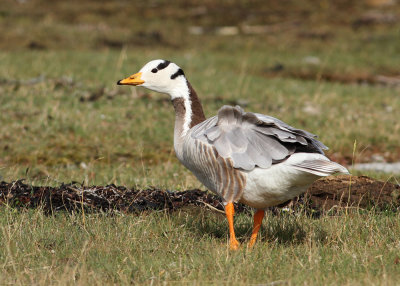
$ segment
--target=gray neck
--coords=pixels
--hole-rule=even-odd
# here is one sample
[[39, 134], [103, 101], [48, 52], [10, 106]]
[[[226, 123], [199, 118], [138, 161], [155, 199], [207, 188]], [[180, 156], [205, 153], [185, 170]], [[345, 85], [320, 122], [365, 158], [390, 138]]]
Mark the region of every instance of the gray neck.
[[186, 81], [187, 85], [185, 89], [181, 90], [187, 94], [182, 94], [182, 96], [173, 98], [172, 101], [175, 111], [175, 119], [174, 142], [175, 149], [177, 152], [177, 149], [183, 140], [188, 131], [194, 126], [202, 122], [206, 119], [199, 99], [198, 98], [196, 93], [192, 87], [189, 82]]

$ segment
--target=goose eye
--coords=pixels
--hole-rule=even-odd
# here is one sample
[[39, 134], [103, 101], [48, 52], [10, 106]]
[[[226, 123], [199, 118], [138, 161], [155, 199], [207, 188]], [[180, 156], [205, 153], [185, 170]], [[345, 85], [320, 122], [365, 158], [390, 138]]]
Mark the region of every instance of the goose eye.
[[150, 71], [153, 73], [157, 73], [158, 70], [155, 68]]

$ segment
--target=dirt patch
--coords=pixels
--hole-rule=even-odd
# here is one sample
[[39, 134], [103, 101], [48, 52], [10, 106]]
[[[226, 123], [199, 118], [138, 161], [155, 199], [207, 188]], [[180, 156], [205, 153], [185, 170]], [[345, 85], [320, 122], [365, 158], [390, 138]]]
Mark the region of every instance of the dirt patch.
[[394, 72], [383, 75], [377, 75], [366, 73], [358, 72], [360, 73], [341, 73], [337, 72], [323, 71], [316, 69], [299, 69], [297, 68], [293, 69], [284, 67], [282, 64], [278, 64], [264, 69], [262, 73], [265, 77], [270, 78], [280, 77], [281, 78], [291, 78], [295, 79], [304, 80], [334, 82], [345, 84], [361, 84], [378, 85], [392, 87], [400, 87], [400, 77], [398, 72]]
[[[33, 208], [41, 207], [48, 213], [63, 210], [74, 211], [95, 211], [99, 210], [108, 211], [120, 211], [130, 213], [138, 213], [155, 210], [165, 210], [174, 211], [186, 206], [206, 207], [218, 211], [223, 211], [223, 206], [219, 197], [210, 193], [198, 189], [178, 192], [153, 188], [142, 190], [131, 189], [121, 186], [110, 185], [106, 186], [82, 186], [76, 183], [64, 184], [58, 187], [38, 186], [27, 185], [21, 180], [9, 183], [5, 182], [0, 182], [0, 204], [14, 207]], [[368, 177], [344, 176], [338, 176], [320, 180], [314, 183], [305, 195], [293, 200], [289, 205], [294, 210], [305, 210], [315, 214], [322, 214], [336, 208], [351, 207], [366, 209], [372, 208], [398, 210], [400, 205], [400, 186], [385, 182], [375, 180]], [[236, 204], [236, 212], [251, 212], [250, 208], [242, 204]]]
[[310, 199], [312, 208], [326, 212], [336, 207], [357, 207], [367, 209], [374, 207], [378, 209], [399, 209], [400, 203], [400, 185], [396, 185], [388, 182], [379, 181], [365, 176], [336, 176], [317, 181], [311, 186], [306, 195]]
[[[173, 211], [185, 206], [207, 206], [219, 210], [223, 209], [220, 199], [216, 196], [200, 190], [192, 190], [177, 192], [155, 188], [151, 188], [142, 190], [131, 189], [121, 186], [110, 185], [104, 186], [82, 186], [75, 183], [67, 184], [63, 184], [59, 187], [35, 186], [24, 184], [22, 180], [9, 183], [3, 182], [0, 183], [0, 203], [10, 205], [14, 207], [21, 207], [34, 208], [41, 207], [47, 212], [53, 212], [61, 210], [75, 211], [86, 210], [121, 211], [131, 213], [138, 213], [151, 210], [168, 210]], [[244, 210], [244, 206], [240, 204], [237, 208], [239, 212]]]
[[260, 35], [273, 39], [280, 34], [285, 34], [289, 31], [298, 34], [300, 38], [326, 41], [342, 30], [358, 30], [393, 26], [399, 23], [399, 5], [391, 4], [390, 9], [370, 8], [362, 1], [331, 1], [323, 5], [302, 1], [269, 1], [267, 6], [263, 0], [252, 0], [251, 5], [246, 1], [151, 1], [136, 1], [134, 5], [127, 1], [111, 1], [75, 0], [67, 1], [30, 0], [28, 1], [3, 1], [0, 10], [0, 33], [3, 39], [0, 43], [2, 49], [11, 50], [24, 48], [31, 50], [74, 49], [101, 49], [105, 48], [120, 49], [125, 45], [153, 47], [159, 45], [180, 48], [191, 42], [184, 39], [188, 29], [192, 25], [192, 34], [199, 34], [203, 31], [214, 31], [221, 35], [232, 35], [240, 31], [246, 35]]

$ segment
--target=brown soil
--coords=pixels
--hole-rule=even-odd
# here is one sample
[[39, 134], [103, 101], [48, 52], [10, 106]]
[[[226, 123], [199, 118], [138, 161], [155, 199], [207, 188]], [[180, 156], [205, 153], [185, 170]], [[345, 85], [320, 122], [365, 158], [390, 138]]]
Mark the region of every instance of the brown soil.
[[311, 207], [325, 211], [329, 211], [337, 207], [356, 207], [366, 209], [373, 207], [380, 209], [394, 209], [400, 207], [400, 185], [396, 185], [391, 183], [375, 180], [366, 176], [337, 176], [335, 177], [330, 177], [317, 181], [311, 186], [306, 195], [311, 199]]
[[[74, 211], [79, 211], [83, 209], [87, 211], [120, 211], [132, 213], [140, 213], [145, 211], [158, 210], [174, 211], [186, 206], [208, 207], [214, 210], [223, 210], [220, 198], [210, 193], [199, 190], [191, 190], [180, 192], [174, 192], [153, 188], [142, 190], [137, 190], [115, 185], [86, 187], [75, 183], [63, 184], [59, 187], [35, 186], [27, 185], [20, 180], [9, 183], [5, 182], [0, 182], [0, 204], [14, 207], [33, 208], [41, 207], [45, 212], [50, 213], [61, 210]], [[400, 186], [385, 182], [379, 181], [363, 176], [338, 176], [318, 180], [312, 185], [306, 194], [293, 200], [289, 205], [294, 210], [304, 210], [309, 213], [320, 214], [347, 207], [366, 209], [374, 208], [378, 210], [399, 210], [400, 204]], [[248, 207], [237, 203], [236, 208], [237, 212], [250, 211]]]

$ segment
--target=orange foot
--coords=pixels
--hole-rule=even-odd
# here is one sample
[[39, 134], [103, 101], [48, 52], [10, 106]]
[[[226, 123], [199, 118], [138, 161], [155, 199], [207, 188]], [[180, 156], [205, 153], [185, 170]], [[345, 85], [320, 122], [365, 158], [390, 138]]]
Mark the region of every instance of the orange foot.
[[239, 242], [235, 239], [237, 238], [233, 238], [233, 240], [231, 237], [230, 242], [230, 250], [238, 250], [239, 248], [239, 244], [240, 246]]
[[253, 247], [256, 241], [257, 235], [262, 223], [263, 217], [264, 219], [265, 211], [263, 210], [257, 210], [257, 211], [254, 215], [254, 224], [252, 234], [249, 242], [248, 247], [251, 248]]
[[239, 243], [236, 239], [234, 229], [233, 216], [234, 218], [234, 206], [232, 202], [229, 202], [225, 207], [225, 211], [229, 226], [230, 240], [230, 249], [233, 250], [237, 250], [239, 247]]

